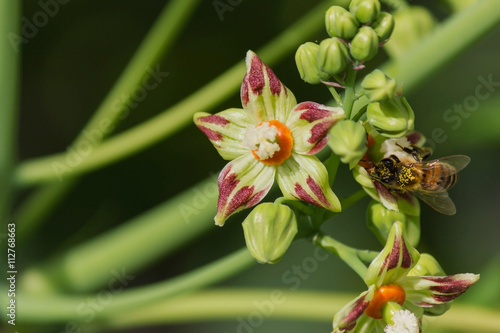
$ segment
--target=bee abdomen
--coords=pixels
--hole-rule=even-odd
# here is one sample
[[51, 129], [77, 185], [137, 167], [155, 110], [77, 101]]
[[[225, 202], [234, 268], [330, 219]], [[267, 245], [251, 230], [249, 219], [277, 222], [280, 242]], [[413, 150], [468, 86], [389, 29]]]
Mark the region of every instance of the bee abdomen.
[[438, 191], [447, 190], [454, 186], [457, 180], [457, 176], [456, 171], [454, 167], [450, 165], [442, 163], [429, 171], [423, 180], [422, 187], [423, 189], [431, 191]]

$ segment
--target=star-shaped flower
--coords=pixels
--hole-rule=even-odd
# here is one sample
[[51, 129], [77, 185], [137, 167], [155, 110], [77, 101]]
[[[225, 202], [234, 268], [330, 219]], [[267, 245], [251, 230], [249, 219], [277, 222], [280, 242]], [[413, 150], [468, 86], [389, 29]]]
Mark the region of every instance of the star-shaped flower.
[[[362, 293], [338, 312], [335, 316], [333, 322], [333, 333], [347, 332], [368, 333], [375, 329], [379, 332], [401, 332], [416, 333], [420, 332], [421, 319], [425, 311], [431, 313], [439, 307], [451, 301], [462, 294], [479, 279], [478, 275], [468, 273], [445, 276], [413, 276], [412, 268], [418, 271], [417, 265], [420, 255], [416, 249], [409, 245], [404, 236], [402, 223], [396, 221], [392, 228], [385, 247], [369, 266], [365, 280], [369, 290]], [[388, 313], [390, 318], [386, 318]]]
[[247, 72], [241, 87], [241, 98], [243, 109], [232, 108], [213, 115], [206, 113], [195, 113], [194, 122], [213, 144], [223, 158], [231, 161], [222, 170], [218, 179], [219, 194], [217, 212], [215, 219], [216, 224], [222, 226], [230, 215], [259, 203], [268, 192], [276, 179], [285, 198], [302, 200], [323, 208], [337, 212], [341, 209], [339, 201], [329, 186], [327, 169], [314, 155], [327, 144], [327, 133], [336, 122], [344, 117], [343, 108], [331, 107], [312, 102], [305, 102], [298, 104], [292, 92], [280, 82], [271, 69], [261, 61], [255, 53], [248, 51], [246, 59]]

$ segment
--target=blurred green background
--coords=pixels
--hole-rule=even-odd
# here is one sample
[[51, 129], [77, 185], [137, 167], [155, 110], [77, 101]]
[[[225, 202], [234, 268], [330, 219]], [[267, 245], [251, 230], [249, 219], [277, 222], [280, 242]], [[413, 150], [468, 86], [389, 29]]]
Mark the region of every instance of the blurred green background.
[[[438, 128], [448, 137], [436, 145], [434, 157], [466, 153], [473, 161], [460, 175], [460, 181], [450, 194], [458, 209], [457, 215], [451, 217], [440, 215], [422, 204], [422, 240], [418, 250], [434, 254], [448, 274], [471, 272], [484, 274], [495, 258], [497, 273], [500, 251], [499, 203], [500, 199], [500, 112], [500, 85], [494, 86], [491, 96], [463, 116], [459, 125], [443, 118], [447, 110], [470, 103], [483, 77], [500, 83], [500, 29], [496, 28], [428, 79], [407, 97], [416, 114], [416, 128], [430, 139]], [[24, 160], [63, 151], [77, 135], [117, 78], [167, 1], [74, 0], [59, 7], [59, 12], [22, 47], [22, 91], [18, 137], [19, 159]], [[63, 252], [75, 245], [106, 231], [170, 198], [200, 181], [217, 173], [225, 164], [201, 132], [192, 124], [168, 139], [138, 154], [95, 172], [84, 175], [28, 243], [20, 245], [18, 264], [24, 267]], [[220, 19], [212, 1], [204, 0], [200, 4], [171, 51], [159, 63], [160, 70], [170, 74], [130, 111], [116, 131], [121, 132], [159, 113], [187, 96], [242, 59], [248, 49], [256, 50], [284, 30], [320, 1], [283, 0], [267, 1], [262, 0], [242, 1]], [[173, 255], [157, 262], [139, 274], [130, 284], [136, 286], [160, 281], [200, 266], [244, 246], [241, 222], [246, 212], [230, 219], [223, 228], [213, 226], [210, 231]], [[297, 242], [281, 262], [272, 266], [258, 265], [222, 284], [229, 286], [268, 287], [289, 290], [292, 285], [284, 277], [291, 268], [313, 254], [314, 247], [306, 242]], [[363, 288], [363, 282], [338, 259], [331, 256], [307, 277], [300, 281], [299, 290], [351, 291], [357, 293]], [[359, 248], [379, 249], [378, 242], [365, 226], [365, 209], [369, 200], [365, 198], [326, 225], [324, 229], [346, 243]], [[325, 103], [331, 98], [326, 88], [304, 84], [298, 75], [292, 53], [272, 69], [294, 93], [299, 101], [312, 100]], [[124, 330], [123, 332], [235, 332], [240, 324], [236, 318], [230, 321]], [[330, 332], [331, 322], [290, 322], [266, 320], [255, 332], [302, 332], [307, 331]], [[347, 197], [359, 188], [344, 167], [337, 178], [334, 190], [340, 197]], [[439, 20], [450, 14], [446, 7], [434, 1], [411, 1], [430, 9]], [[37, 1], [23, 1], [23, 16], [30, 19], [41, 9]], [[208, 113], [241, 106], [238, 94], [231, 98]], [[489, 305], [500, 306], [500, 295], [497, 290], [487, 300]], [[322, 40], [327, 34], [320, 29], [309, 41]], [[469, 292], [469, 301], [475, 301], [474, 292], [480, 289], [481, 282]], [[382, 52], [374, 63], [382, 63], [386, 58]], [[17, 204], [30, 192], [25, 190]]]

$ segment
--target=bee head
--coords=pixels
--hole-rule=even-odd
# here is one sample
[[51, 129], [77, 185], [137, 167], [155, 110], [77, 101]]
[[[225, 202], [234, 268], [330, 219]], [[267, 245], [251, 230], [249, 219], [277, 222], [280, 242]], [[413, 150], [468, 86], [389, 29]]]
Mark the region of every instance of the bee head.
[[399, 160], [396, 156], [392, 155], [391, 156], [391, 157], [383, 159], [378, 163], [375, 165], [375, 169], [374, 171], [376, 178], [380, 181], [384, 183], [390, 183], [394, 181], [395, 177], [395, 163], [399, 162]]

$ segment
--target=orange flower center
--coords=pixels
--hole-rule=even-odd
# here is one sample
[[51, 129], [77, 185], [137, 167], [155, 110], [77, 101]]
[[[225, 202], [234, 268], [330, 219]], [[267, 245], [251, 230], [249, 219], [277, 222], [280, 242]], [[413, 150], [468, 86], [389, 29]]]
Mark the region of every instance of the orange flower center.
[[254, 157], [263, 163], [269, 165], [277, 165], [281, 164], [290, 157], [293, 145], [293, 138], [290, 131], [287, 126], [277, 120], [270, 120], [261, 123], [254, 127], [247, 130], [243, 144], [246, 147], [250, 148]]
[[404, 304], [406, 297], [405, 292], [403, 288], [397, 285], [393, 284], [382, 286], [375, 292], [373, 297], [368, 306], [365, 310], [365, 314], [371, 317], [376, 319], [380, 319], [383, 317], [382, 312], [383, 307], [389, 302], [397, 302], [400, 306]]

